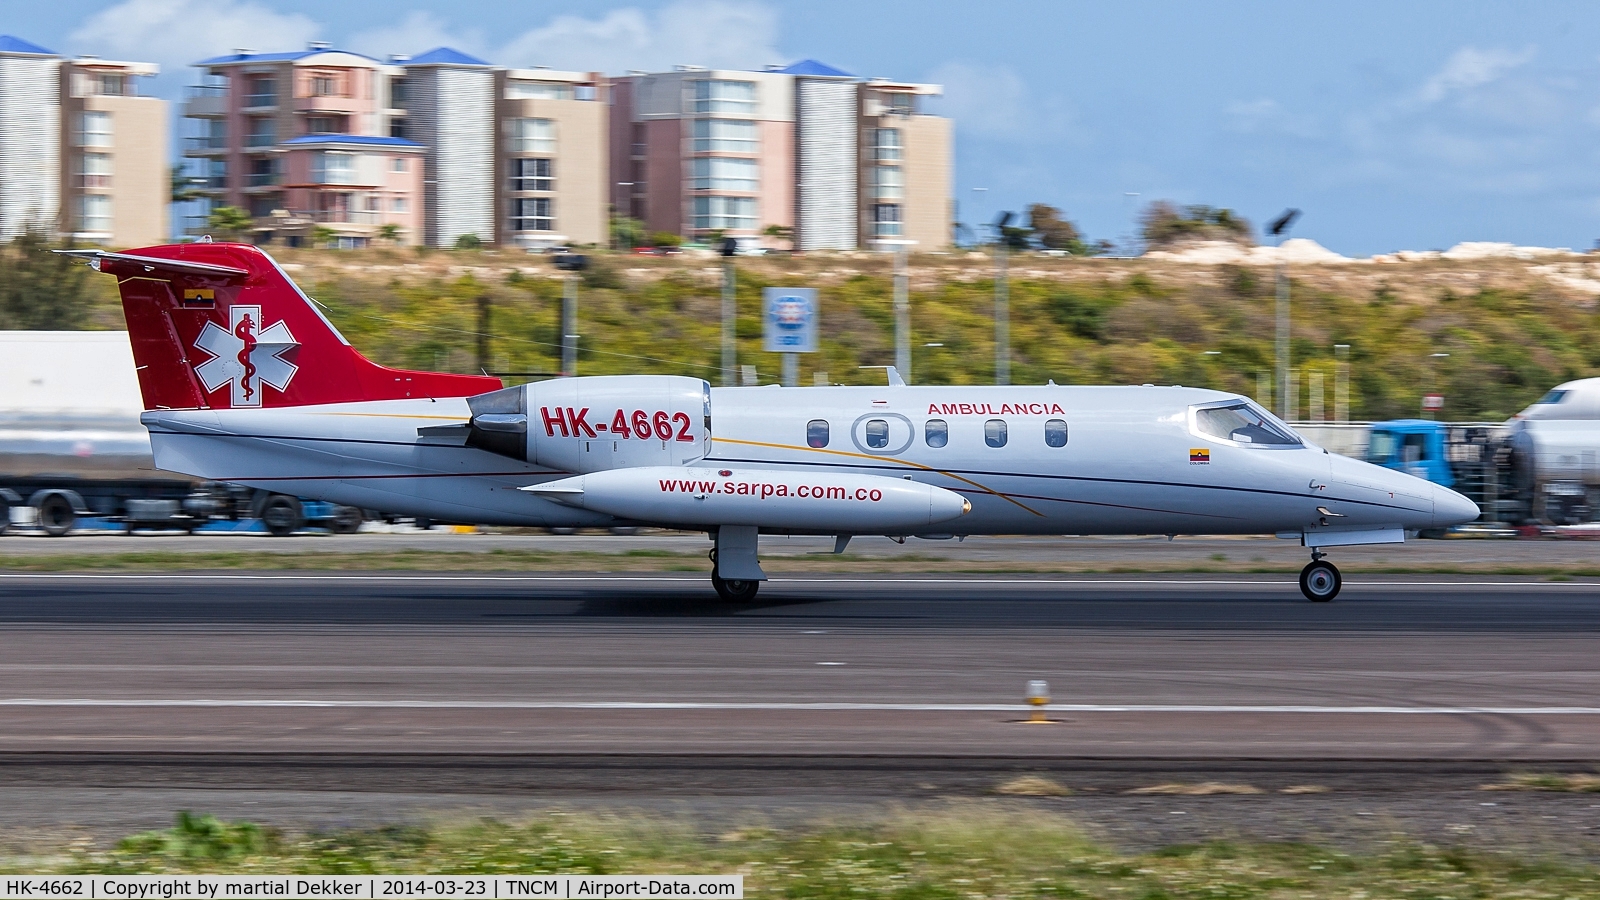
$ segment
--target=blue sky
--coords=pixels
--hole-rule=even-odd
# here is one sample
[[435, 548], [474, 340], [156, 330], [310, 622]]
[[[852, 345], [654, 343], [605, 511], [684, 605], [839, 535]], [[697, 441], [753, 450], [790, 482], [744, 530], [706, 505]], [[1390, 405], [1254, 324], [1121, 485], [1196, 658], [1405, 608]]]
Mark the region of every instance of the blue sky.
[[372, 54], [416, 53], [444, 42], [509, 65], [606, 70], [659, 69], [678, 63], [750, 68], [812, 56], [854, 73], [943, 83], [948, 93], [933, 109], [957, 120], [957, 193], [964, 221], [1042, 201], [1062, 208], [1092, 237], [1116, 240], [1129, 234], [1137, 207], [1153, 199], [1229, 206], [1260, 224], [1288, 205], [1305, 210], [1295, 232], [1348, 255], [1446, 247], [1467, 239], [1588, 248], [1600, 237], [1600, 4], [1447, 2], [1233, 3], [909, 2], [722, 0], [562, 0], [455, 0], [445, 3], [410, 0], [63, 0], [25, 5], [12, 0], [0, 20], [0, 29], [63, 52], [155, 60], [165, 67], [157, 90], [173, 98], [193, 76], [184, 63], [233, 48], [290, 49], [316, 38]]

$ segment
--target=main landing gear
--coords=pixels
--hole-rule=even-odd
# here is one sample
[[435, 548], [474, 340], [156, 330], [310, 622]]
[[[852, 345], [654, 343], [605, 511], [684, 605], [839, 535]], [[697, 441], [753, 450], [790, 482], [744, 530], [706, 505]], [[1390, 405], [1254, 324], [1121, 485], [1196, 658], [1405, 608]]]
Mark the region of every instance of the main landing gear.
[[1313, 549], [1312, 560], [1301, 572], [1299, 581], [1302, 592], [1312, 602], [1329, 602], [1337, 596], [1342, 586], [1342, 577], [1337, 567], [1324, 559], [1326, 554]]
[[721, 599], [727, 602], [736, 603], [747, 603], [753, 601], [758, 593], [760, 582], [753, 580], [727, 580], [714, 573], [711, 577], [713, 586]]

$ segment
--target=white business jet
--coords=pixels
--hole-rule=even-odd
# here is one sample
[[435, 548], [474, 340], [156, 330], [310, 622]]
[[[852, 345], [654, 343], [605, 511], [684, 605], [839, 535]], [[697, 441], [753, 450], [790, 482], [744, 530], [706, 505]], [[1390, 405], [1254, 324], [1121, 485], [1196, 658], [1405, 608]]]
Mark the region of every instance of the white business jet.
[[724, 599], [748, 602], [766, 577], [758, 560], [758, 534], [829, 535], [841, 552], [853, 535], [938, 538], [985, 534], [1278, 534], [1311, 549], [1300, 587], [1313, 602], [1334, 599], [1342, 583], [1324, 548], [1404, 541], [1407, 531], [1461, 525], [1479, 514], [1467, 497], [1417, 478], [1330, 453], [1310, 444], [1246, 397], [1212, 390], [1150, 386], [906, 386], [893, 372], [883, 387], [713, 388], [699, 378], [656, 375], [563, 378], [508, 388], [492, 377], [394, 370], [359, 355], [265, 251], [248, 245], [203, 242], [126, 251], [66, 250], [119, 281], [157, 467], [191, 476], [435, 520], [519, 526], [576, 527], [646, 525], [707, 531], [715, 543], [712, 583]]

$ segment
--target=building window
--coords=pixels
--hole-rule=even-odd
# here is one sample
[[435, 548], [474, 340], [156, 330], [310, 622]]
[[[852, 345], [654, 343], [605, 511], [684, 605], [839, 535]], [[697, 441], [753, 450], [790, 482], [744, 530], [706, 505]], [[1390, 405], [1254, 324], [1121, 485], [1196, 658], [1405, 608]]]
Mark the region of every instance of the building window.
[[112, 164], [112, 159], [109, 154], [101, 153], [85, 153], [80, 158], [79, 170], [80, 180], [80, 186], [86, 188], [111, 188]]
[[408, 172], [409, 168], [408, 159], [404, 157], [397, 157], [392, 159], [392, 171], [398, 173], [403, 173]]
[[347, 133], [346, 126], [347, 118], [340, 116], [312, 116], [307, 118], [307, 134], [342, 134]]
[[245, 100], [245, 107], [260, 107], [276, 105], [276, 83], [274, 78], [268, 77], [257, 77], [248, 79]]
[[407, 137], [405, 119], [397, 117], [391, 119], [389, 125], [389, 136], [395, 138], [401, 138], [403, 139]]
[[816, 419], [808, 422], [806, 429], [806, 440], [809, 447], [818, 449], [826, 448], [829, 442], [829, 424], [827, 420]]
[[570, 100], [574, 98], [573, 88], [570, 84], [535, 81], [509, 81], [505, 98], [513, 100]]
[[246, 147], [264, 147], [271, 146], [276, 143], [276, 134], [275, 121], [268, 117], [257, 117], [249, 120], [249, 130], [246, 142]]
[[130, 86], [128, 78], [125, 74], [101, 73], [93, 78], [94, 92], [100, 95], [111, 96], [124, 96]]
[[874, 132], [874, 147], [873, 158], [882, 161], [897, 161], [902, 159], [902, 137], [900, 129], [894, 128], [876, 128]]
[[915, 113], [915, 95], [908, 92], [884, 92], [880, 96], [886, 108], [886, 113], [891, 115], [910, 116]]
[[315, 75], [310, 79], [311, 85], [311, 97], [328, 97], [339, 96], [338, 89], [338, 79], [331, 75]]
[[83, 112], [80, 119], [80, 135], [79, 146], [88, 147], [112, 147], [112, 123], [111, 112]]
[[757, 203], [755, 198], [745, 197], [704, 196], [694, 198], [694, 229], [702, 231], [721, 229], [735, 229], [754, 230], [757, 226]]
[[227, 149], [227, 120], [219, 118], [205, 119], [201, 127], [204, 133], [193, 140], [199, 149]]
[[369, 195], [366, 199], [366, 211], [376, 213], [381, 211], [381, 198], [376, 195]]
[[873, 231], [875, 237], [898, 237], [902, 235], [902, 207], [897, 204], [878, 204], [873, 207]]
[[1068, 441], [1068, 424], [1062, 419], [1050, 419], [1045, 422], [1044, 433], [1045, 442], [1049, 447], [1056, 448], [1064, 447]]
[[1003, 419], [990, 419], [985, 422], [984, 428], [985, 442], [990, 448], [1000, 448], [1006, 445], [1008, 438], [1008, 425]]
[[520, 198], [511, 200], [511, 227], [513, 231], [554, 231], [553, 202], [550, 198]]
[[510, 121], [511, 151], [519, 153], [539, 153], [553, 155], [556, 151], [555, 124], [553, 120], [537, 118], [518, 118]]
[[227, 161], [223, 159], [210, 159], [205, 161], [206, 165], [203, 174], [206, 189], [220, 190], [227, 188]]
[[409, 100], [408, 83], [405, 78], [392, 78], [389, 82], [389, 107], [395, 109], [405, 109]]
[[553, 160], [546, 158], [515, 158], [510, 161], [510, 190], [517, 192], [540, 191], [554, 191]]
[[407, 199], [402, 197], [395, 197], [392, 202], [392, 211], [395, 213], [409, 213], [409, 205]]
[[110, 232], [112, 228], [112, 197], [104, 195], [84, 195], [81, 199], [81, 230], [88, 232]]
[[756, 87], [755, 82], [723, 80], [703, 80], [695, 82], [695, 91], [693, 111], [699, 113], [728, 113], [752, 116], [755, 110], [756, 98]]
[[752, 159], [711, 157], [702, 157], [693, 159], [694, 190], [705, 191], [757, 192], [759, 187], [758, 162]]
[[260, 187], [278, 184], [280, 180], [276, 160], [269, 158], [258, 158], [250, 160], [250, 171], [247, 186], [252, 187]]
[[887, 200], [898, 200], [904, 198], [904, 173], [902, 168], [891, 166], [875, 166], [870, 169], [871, 186], [870, 196], [874, 199]]
[[355, 184], [355, 155], [347, 152], [329, 151], [320, 151], [315, 154], [313, 161], [312, 180], [319, 184]]
[[750, 120], [714, 119], [695, 119], [693, 128], [694, 140], [694, 151], [699, 153], [712, 152], [754, 154], [759, 151], [757, 122]]

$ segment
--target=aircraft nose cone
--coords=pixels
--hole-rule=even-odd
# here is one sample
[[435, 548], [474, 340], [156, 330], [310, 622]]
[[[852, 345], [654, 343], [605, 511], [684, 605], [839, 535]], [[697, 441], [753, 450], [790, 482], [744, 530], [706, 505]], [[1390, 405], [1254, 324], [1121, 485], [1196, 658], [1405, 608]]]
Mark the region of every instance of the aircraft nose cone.
[[1435, 485], [1433, 493], [1433, 523], [1435, 527], [1448, 527], [1467, 523], [1476, 520], [1480, 514], [1478, 506], [1464, 495], [1445, 487]]

